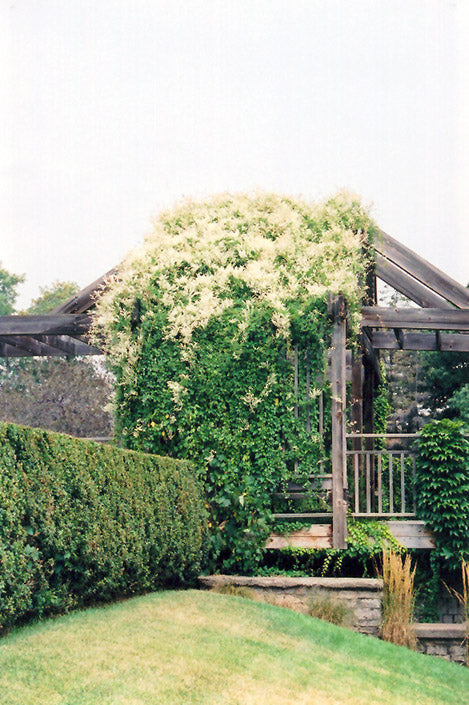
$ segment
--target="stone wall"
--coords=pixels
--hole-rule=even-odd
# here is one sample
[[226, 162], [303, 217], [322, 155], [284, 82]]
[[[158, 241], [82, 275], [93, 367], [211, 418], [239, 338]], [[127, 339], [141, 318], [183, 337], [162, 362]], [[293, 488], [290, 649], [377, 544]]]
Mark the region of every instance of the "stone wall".
[[377, 579], [349, 578], [283, 577], [251, 577], [216, 575], [199, 577], [201, 584], [206, 588], [213, 588], [229, 585], [237, 587], [247, 587], [254, 591], [260, 598], [304, 613], [308, 612], [309, 602], [315, 597], [323, 595], [328, 596], [349, 608], [352, 618], [352, 627], [360, 632], [377, 636], [381, 617], [382, 589], [382, 581]]
[[422, 653], [433, 655], [449, 660], [464, 664], [466, 656], [466, 624], [446, 624], [448, 623], [428, 624], [420, 623], [415, 625], [415, 631], [418, 641], [417, 649]]
[[450, 624], [460, 624], [465, 621], [463, 605], [454, 597], [450, 595], [445, 595], [440, 599], [439, 608], [439, 616], [440, 622]]

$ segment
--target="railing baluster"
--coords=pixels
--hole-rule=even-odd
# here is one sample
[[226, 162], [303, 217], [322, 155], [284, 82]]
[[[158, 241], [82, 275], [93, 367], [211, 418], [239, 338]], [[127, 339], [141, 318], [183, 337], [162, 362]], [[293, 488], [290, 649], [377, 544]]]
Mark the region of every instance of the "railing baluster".
[[377, 455], [378, 459], [378, 470], [377, 468], [378, 476], [378, 512], [382, 514], [382, 453], [380, 450]]
[[359, 475], [359, 455], [355, 453], [353, 457], [354, 463], [354, 483], [355, 505], [355, 512], [359, 514], [359, 484], [360, 480]]
[[[299, 374], [298, 363], [298, 346], [295, 346], [294, 351], [294, 392], [295, 396], [294, 409], [294, 416], [296, 420], [298, 417], [298, 378]], [[294, 471], [296, 476], [298, 469], [298, 459], [295, 459], [294, 464]]]
[[389, 510], [391, 513], [394, 511], [393, 502], [393, 454], [391, 451], [389, 454]]
[[[416, 515], [416, 462], [413, 452], [401, 446], [397, 449], [365, 450], [357, 443], [357, 439], [362, 440], [368, 434], [349, 434], [348, 439], [354, 441], [353, 448], [347, 451], [347, 458], [353, 456], [347, 464], [347, 476], [354, 488], [351, 492], [350, 503], [353, 508], [353, 515], [375, 517], [410, 517]], [[415, 438], [415, 434], [397, 434], [397, 437]], [[372, 434], [378, 437], [393, 438], [393, 434]], [[397, 484], [395, 489], [394, 484], [395, 478]], [[386, 461], [389, 465], [386, 471]]]
[[311, 432], [311, 411], [310, 407], [311, 403], [310, 398], [310, 375], [309, 354], [307, 349], [305, 352], [305, 362], [306, 388], [306, 430], [309, 435]]
[[405, 514], [405, 471], [404, 458], [404, 454], [401, 450], [400, 457], [400, 463], [401, 485], [401, 512]]
[[367, 512], [370, 513], [371, 511], [371, 489], [370, 466], [370, 452], [366, 452], [365, 458], [366, 466], [366, 474], [365, 478], [366, 486], [366, 502]]

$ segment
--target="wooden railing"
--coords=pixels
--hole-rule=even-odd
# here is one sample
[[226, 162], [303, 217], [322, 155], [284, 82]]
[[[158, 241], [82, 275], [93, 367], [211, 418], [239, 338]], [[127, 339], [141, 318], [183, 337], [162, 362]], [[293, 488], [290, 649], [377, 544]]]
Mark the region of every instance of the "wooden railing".
[[415, 517], [416, 512], [415, 491], [415, 456], [410, 446], [419, 434], [347, 434], [347, 442], [354, 447], [346, 450], [347, 466], [347, 480], [349, 504], [353, 516], [362, 517]]

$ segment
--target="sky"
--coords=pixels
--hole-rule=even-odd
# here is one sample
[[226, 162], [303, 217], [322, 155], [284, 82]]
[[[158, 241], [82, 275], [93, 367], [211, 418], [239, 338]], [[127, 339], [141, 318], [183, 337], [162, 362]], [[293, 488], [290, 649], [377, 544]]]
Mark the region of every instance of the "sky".
[[72, 280], [84, 287], [116, 265], [151, 230], [152, 217], [186, 197], [202, 198], [213, 193], [265, 190], [317, 200], [344, 188], [360, 194], [380, 227], [465, 285], [469, 278], [469, 0], [76, 0], [0, 0], [0, 263], [10, 271], [25, 274], [18, 304], [24, 306], [55, 280]]

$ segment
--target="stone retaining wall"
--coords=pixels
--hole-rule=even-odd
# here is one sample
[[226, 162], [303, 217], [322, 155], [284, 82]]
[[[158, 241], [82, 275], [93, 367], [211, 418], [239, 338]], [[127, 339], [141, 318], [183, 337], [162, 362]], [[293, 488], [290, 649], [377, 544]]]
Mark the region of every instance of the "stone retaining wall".
[[431, 624], [419, 623], [414, 626], [418, 642], [417, 649], [422, 653], [433, 655], [463, 664], [465, 663], [466, 649], [465, 641], [466, 637], [466, 624], [449, 624], [445, 623]]
[[360, 632], [377, 636], [381, 617], [382, 587], [382, 580], [358, 578], [274, 577], [251, 577], [219, 575], [199, 577], [201, 584], [206, 588], [214, 588], [226, 585], [250, 588], [261, 597], [278, 605], [288, 607], [304, 613], [308, 611], [308, 604], [313, 596], [326, 595], [342, 603], [350, 609], [353, 619], [353, 628]]
[[439, 608], [439, 618], [441, 623], [455, 624], [459, 624], [465, 621], [463, 605], [454, 597], [450, 595], [445, 595], [440, 599]]

